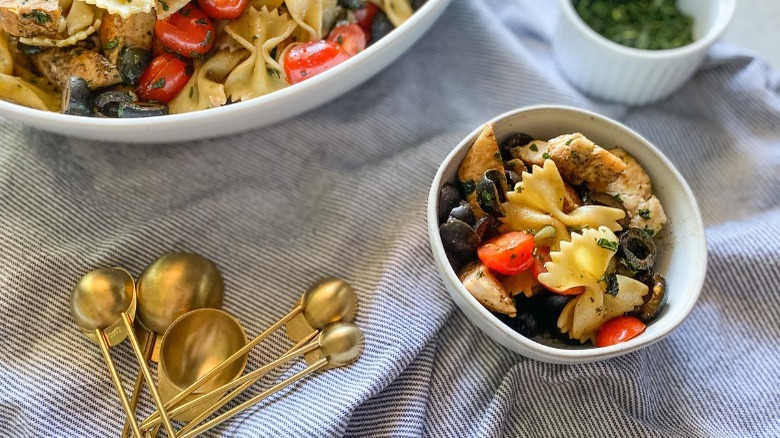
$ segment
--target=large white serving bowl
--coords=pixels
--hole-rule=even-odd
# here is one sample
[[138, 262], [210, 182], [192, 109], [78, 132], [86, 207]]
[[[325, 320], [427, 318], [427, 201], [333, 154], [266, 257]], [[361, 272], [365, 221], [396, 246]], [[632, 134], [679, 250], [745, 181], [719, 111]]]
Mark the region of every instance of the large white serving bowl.
[[95, 140], [114, 142], [153, 143], [165, 143], [210, 138], [239, 132], [271, 124], [315, 108], [339, 96], [367, 80], [395, 60], [423, 35], [443, 12], [451, 0], [427, 0], [408, 20], [362, 52], [330, 70], [300, 83], [258, 98], [221, 107], [189, 113], [137, 119], [121, 119], [82, 117], [38, 110], [0, 100], [0, 116], [23, 123], [29, 126], [59, 134]]
[[429, 238], [436, 266], [451, 297], [468, 318], [489, 337], [510, 349], [527, 357], [545, 362], [567, 364], [591, 362], [615, 357], [640, 349], [660, 340], [680, 324], [691, 311], [699, 296], [705, 275], [707, 258], [704, 227], [696, 201], [689, 187], [680, 174], [663, 154], [639, 134], [619, 123], [594, 113], [579, 109], [560, 106], [534, 106], [511, 111], [492, 119], [496, 136], [499, 142], [512, 133], [523, 132], [540, 139], [549, 139], [561, 134], [579, 132], [606, 149], [621, 147], [634, 157], [651, 177], [654, 192], [664, 207], [668, 220], [657, 241], [657, 257], [655, 270], [666, 277], [668, 289], [668, 301], [661, 313], [639, 336], [626, 342], [611, 346], [599, 348], [588, 346], [566, 346], [539, 338], [531, 339], [524, 337], [502, 322], [478, 302], [466, 289], [449, 263], [440, 238], [437, 209], [440, 189], [445, 183], [456, 181], [458, 167], [469, 148], [482, 130], [482, 125], [468, 135], [445, 159], [436, 173], [429, 193], [427, 215]]

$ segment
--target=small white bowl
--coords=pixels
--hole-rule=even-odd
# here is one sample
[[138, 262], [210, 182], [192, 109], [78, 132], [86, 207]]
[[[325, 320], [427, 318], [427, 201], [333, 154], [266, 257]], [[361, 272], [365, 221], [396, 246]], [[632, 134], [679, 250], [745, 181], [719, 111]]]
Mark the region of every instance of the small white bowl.
[[695, 73], [713, 42], [724, 32], [734, 13], [736, 0], [678, 0], [678, 8], [694, 19], [693, 35], [694, 41], [690, 44], [679, 48], [666, 50], [642, 50], [621, 45], [602, 36], [588, 26], [577, 13], [571, 0], [559, 0], [560, 10], [553, 38], [553, 53], [559, 68], [565, 77], [578, 88], [591, 96], [614, 102], [637, 105], [650, 103], [667, 97], [683, 85]]
[[697, 203], [689, 187], [669, 160], [645, 139], [635, 132], [619, 123], [594, 113], [579, 109], [559, 106], [536, 106], [514, 110], [492, 119], [496, 136], [500, 141], [512, 133], [523, 132], [540, 139], [548, 139], [564, 133], [580, 132], [598, 144], [608, 149], [620, 146], [635, 158], [650, 176], [656, 196], [660, 199], [669, 221], [659, 235], [657, 259], [655, 269], [667, 279], [668, 301], [661, 313], [639, 336], [626, 342], [611, 346], [599, 348], [588, 346], [566, 346], [524, 337], [502, 322], [478, 302], [466, 289], [449, 263], [440, 237], [437, 208], [440, 189], [445, 183], [455, 181], [458, 168], [467, 151], [482, 130], [482, 125], [468, 135], [446, 158], [439, 168], [433, 181], [428, 200], [427, 216], [429, 237], [434, 259], [444, 283], [452, 298], [468, 318], [488, 336], [511, 350], [530, 358], [546, 362], [568, 364], [589, 362], [611, 358], [648, 346], [666, 336], [686, 318], [697, 300], [704, 280], [707, 259], [704, 229]]

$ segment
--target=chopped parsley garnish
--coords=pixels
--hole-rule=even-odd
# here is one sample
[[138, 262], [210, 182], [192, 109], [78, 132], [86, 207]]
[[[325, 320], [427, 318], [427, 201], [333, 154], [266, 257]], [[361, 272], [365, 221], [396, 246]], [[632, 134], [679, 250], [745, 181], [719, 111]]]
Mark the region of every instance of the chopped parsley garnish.
[[574, 139], [574, 137], [572, 137], [564, 143], [566, 144], [564, 145], [569, 146]]
[[115, 49], [118, 45], [118, 38], [116, 37], [111, 40], [107, 41], [103, 46], [104, 51], [105, 50], [110, 50]]
[[601, 280], [606, 284], [605, 293], [606, 293], [612, 296], [617, 296], [619, 289], [619, 285], [617, 279], [616, 274], [612, 273], [605, 273]]
[[275, 74], [279, 79], [280, 77], [280, 71], [274, 68], [268, 67], [266, 69], [268, 77], [273, 77]]
[[460, 185], [462, 196], [465, 198], [476, 190], [476, 185], [474, 181], [472, 180], [465, 180], [467, 181], [462, 181]]
[[550, 157], [549, 153], [545, 152], [542, 154], [542, 158], [545, 160], [549, 159]]
[[609, 250], [615, 252], [618, 250], [618, 245], [619, 245], [617, 241], [611, 241], [607, 239], [603, 238], [599, 238], [596, 242], [598, 246]]
[[162, 0], [158, 0], [158, 2], [161, 6], [163, 11], [167, 11], [169, 10], [169, 6], [166, 2]]
[[166, 82], [165, 77], [161, 77], [156, 81], [152, 83], [151, 88], [152, 89], [157, 89], [162, 88], [164, 87]]
[[651, 214], [649, 209], [639, 209], [638, 212], [639, 216], [644, 219], [648, 220], [651, 218]]
[[25, 18], [31, 19], [40, 24], [44, 24], [52, 21], [50, 16], [44, 12], [38, 10], [34, 10], [28, 13], [22, 14], [22, 17]]
[[538, 150], [538, 148], [535, 142], [532, 142], [530, 145], [529, 149], [532, 151], [537, 152]]
[[192, 98], [194, 93], [194, 88], [196, 87], [192, 86], [194, 87], [190, 87], [189, 94], [188, 98]]

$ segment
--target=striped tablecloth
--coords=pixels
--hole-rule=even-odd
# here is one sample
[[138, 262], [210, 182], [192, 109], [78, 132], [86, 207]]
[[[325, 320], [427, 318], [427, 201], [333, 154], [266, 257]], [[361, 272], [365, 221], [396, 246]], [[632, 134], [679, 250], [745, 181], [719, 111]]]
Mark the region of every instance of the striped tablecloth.
[[[68, 310], [69, 292], [81, 274], [98, 267], [121, 265], [137, 274], [156, 257], [168, 251], [196, 251], [216, 261], [226, 278], [226, 307], [254, 335], [282, 316], [311, 282], [324, 275], [338, 275], [355, 284], [361, 301], [357, 324], [366, 332], [366, 352], [356, 365], [316, 375], [211, 432], [213, 436], [275, 437], [386, 436], [780, 436], [780, 75], [751, 54], [723, 43], [716, 44], [695, 78], [671, 98], [650, 106], [630, 107], [591, 101], [564, 81], [551, 60], [549, 38], [556, 10], [553, 1], [455, 0], [435, 26], [402, 59], [360, 87], [324, 107], [274, 126], [220, 139], [163, 146], [96, 143], [46, 134], [0, 118], [0, 435], [20, 437], [116, 436], [124, 418], [98, 348], [77, 331]], [[702, 208], [709, 251], [709, 269], [701, 299], [686, 322], [662, 342], [622, 358], [588, 365], [558, 366], [527, 360], [492, 342], [470, 324], [450, 300], [434, 268], [427, 240], [424, 210], [427, 192], [437, 165], [462, 137], [485, 121], [511, 108], [542, 103], [565, 104], [589, 109], [620, 120], [656, 144], [687, 178]], [[251, 368], [277, 356], [290, 345], [280, 333], [251, 355]], [[128, 387], [136, 371], [127, 342], [112, 350]], [[271, 375], [278, 380], [304, 368], [300, 361]], [[147, 395], [141, 410], [152, 409]]]

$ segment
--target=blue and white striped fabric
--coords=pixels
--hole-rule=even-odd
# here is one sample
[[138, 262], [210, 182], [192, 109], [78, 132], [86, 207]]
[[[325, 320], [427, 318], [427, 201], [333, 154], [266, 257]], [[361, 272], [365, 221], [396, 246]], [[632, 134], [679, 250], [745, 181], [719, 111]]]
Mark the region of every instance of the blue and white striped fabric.
[[[274, 437], [401, 436], [698, 436], [717, 437], [780, 436], [780, 76], [758, 58], [724, 43], [717, 44], [695, 78], [671, 98], [653, 105], [635, 108], [590, 101], [564, 81], [552, 63], [548, 38], [556, 8], [552, 1], [455, 0], [433, 29], [396, 63], [362, 86], [322, 108], [274, 126], [226, 138], [166, 146], [108, 145], [50, 135], [0, 119], [0, 435], [19, 437], [75, 437], [116, 436], [123, 423], [122, 411], [97, 346], [79, 334], [68, 312], [69, 292], [79, 277], [94, 268], [121, 264], [137, 275], [152, 259], [174, 249], [198, 252], [216, 261], [226, 278], [226, 309], [241, 320], [252, 336], [285, 314], [311, 281], [325, 275], [338, 275], [353, 283], [361, 296], [357, 324], [366, 332], [366, 352], [356, 365], [317, 374], [210, 432], [210, 436]], [[465, 320], [448, 296], [435, 271], [427, 241], [424, 211], [427, 191], [438, 164], [462, 137], [485, 121], [509, 109], [540, 103], [566, 104], [586, 108], [620, 120], [656, 144], [687, 178], [700, 204], [707, 229], [709, 269], [701, 299], [686, 322], [662, 342], [622, 358], [589, 365], [557, 366], [525, 359], [492, 342]], [[280, 332], [251, 355], [251, 368], [280, 355], [290, 344]], [[137, 370], [127, 342], [111, 350], [128, 388]], [[261, 387], [304, 368], [300, 361], [268, 377]], [[142, 412], [152, 409], [146, 394]]]

